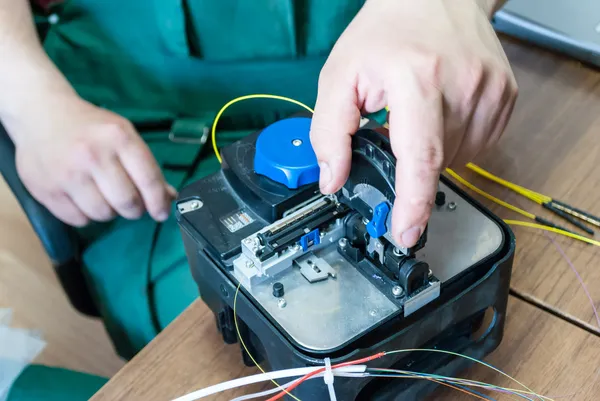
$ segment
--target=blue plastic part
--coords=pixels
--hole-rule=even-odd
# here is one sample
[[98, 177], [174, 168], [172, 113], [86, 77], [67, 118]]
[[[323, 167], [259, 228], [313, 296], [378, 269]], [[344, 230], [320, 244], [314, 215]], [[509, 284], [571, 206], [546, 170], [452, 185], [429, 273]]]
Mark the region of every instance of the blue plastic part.
[[382, 202], [374, 208], [373, 217], [366, 227], [368, 233], [371, 237], [378, 238], [382, 236], [386, 233], [387, 229], [386, 224], [387, 218], [390, 211], [390, 207], [386, 202]]
[[256, 173], [262, 175], [282, 184], [291, 189], [296, 189], [304, 185], [311, 184], [318, 182], [320, 173], [317, 159], [311, 144], [309, 135], [310, 131], [311, 119], [306, 117], [295, 117], [279, 121], [267, 127], [260, 133], [256, 143], [256, 151], [254, 161], [254, 169]]
[[303, 251], [307, 251], [309, 247], [320, 244], [320, 233], [318, 228], [308, 233], [300, 238], [300, 244], [303, 250]]

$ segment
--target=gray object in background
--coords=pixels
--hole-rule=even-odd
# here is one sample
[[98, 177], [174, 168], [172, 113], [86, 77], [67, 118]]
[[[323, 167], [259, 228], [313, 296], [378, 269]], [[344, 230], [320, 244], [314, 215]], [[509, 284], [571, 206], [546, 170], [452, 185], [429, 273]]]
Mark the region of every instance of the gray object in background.
[[496, 13], [493, 20], [493, 25], [497, 31], [552, 50], [568, 55], [581, 61], [600, 67], [600, 0], [509, 0], [503, 8]]

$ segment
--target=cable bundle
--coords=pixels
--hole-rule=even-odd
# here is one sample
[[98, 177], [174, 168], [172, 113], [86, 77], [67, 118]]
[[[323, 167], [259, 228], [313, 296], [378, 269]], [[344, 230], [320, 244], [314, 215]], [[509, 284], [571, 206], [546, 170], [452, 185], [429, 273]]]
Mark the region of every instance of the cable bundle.
[[[554, 401], [553, 399], [539, 394], [502, 371], [486, 363], [462, 354], [436, 349], [408, 349], [383, 352], [364, 358], [339, 364], [302, 368], [270, 372], [266, 373], [249, 352], [240, 333], [237, 318], [237, 301], [241, 285], [238, 284], [234, 298], [234, 321], [239, 339], [244, 349], [262, 373], [255, 375], [237, 379], [209, 387], [178, 398], [172, 401], [195, 401], [223, 391], [264, 381], [271, 381], [277, 386], [273, 389], [236, 398], [231, 401], [245, 401], [275, 394], [265, 401], [275, 401], [283, 398], [286, 394], [296, 400], [301, 401], [290, 392], [308, 380], [325, 377], [325, 383], [330, 388], [329, 392], [332, 400], [336, 400], [333, 394], [333, 379], [326, 377], [326, 373], [330, 372], [334, 376], [357, 378], [372, 377], [382, 377], [404, 379], [419, 379], [432, 381], [439, 384], [470, 395], [478, 399], [495, 401], [494, 399], [476, 390], [478, 389], [513, 395], [531, 401]], [[464, 358], [493, 370], [510, 379], [523, 388], [523, 390], [513, 389], [477, 381], [402, 370], [368, 368], [365, 363], [394, 354], [422, 352], [440, 353]], [[274, 381], [282, 378], [299, 377], [282, 385]]]
[[[600, 242], [575, 233], [551, 222], [499, 199], [480, 189], [463, 178], [450, 168], [445, 171], [457, 181], [466, 187], [484, 197], [506, 208], [533, 220], [541, 224], [538, 224], [515, 220], [503, 220], [510, 225], [521, 226], [539, 229], [552, 232], [596, 246], [600, 246]], [[533, 199], [540, 200], [541, 204], [550, 202], [541, 197], [545, 196], [532, 191], [528, 194]], [[520, 188], [526, 191], [530, 191], [512, 184], [516, 188]]]
[[591, 235], [594, 235], [594, 231], [582, 222], [586, 222], [600, 228], [600, 218], [595, 216], [590, 213], [574, 207], [545, 195], [523, 187], [503, 179], [492, 174], [478, 166], [472, 163], [468, 163], [467, 168], [482, 176], [519, 194], [541, 205], [548, 210], [582, 230]]

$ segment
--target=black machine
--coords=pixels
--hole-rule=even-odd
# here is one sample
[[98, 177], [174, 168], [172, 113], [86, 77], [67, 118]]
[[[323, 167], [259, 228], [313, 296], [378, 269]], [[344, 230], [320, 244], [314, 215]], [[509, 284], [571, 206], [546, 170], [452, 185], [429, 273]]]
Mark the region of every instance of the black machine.
[[[394, 178], [396, 163], [383, 127], [365, 118], [354, 137], [351, 174], [343, 189], [333, 196], [323, 196], [318, 189], [319, 168], [309, 140], [310, 116], [296, 115], [278, 122], [223, 149], [221, 171], [183, 188], [177, 202], [177, 215], [190, 265], [204, 302], [213, 310], [217, 327], [227, 344], [239, 342], [234, 322], [234, 298], [237, 290], [236, 314], [241, 336], [253, 357], [270, 370], [319, 365], [329, 356], [332, 364], [363, 358], [380, 352], [402, 349], [435, 348], [460, 353], [479, 359], [493, 351], [502, 340], [515, 242], [511, 230], [499, 219], [442, 176], [428, 228], [415, 248], [405, 249], [396, 245], [391, 235], [391, 210], [396, 194]], [[395, 380], [387, 378], [338, 378], [334, 381], [339, 400], [423, 400], [436, 386], [430, 381]], [[453, 376], [471, 364], [465, 359], [437, 353], [417, 352], [391, 355], [369, 362], [372, 367], [399, 369]], [[304, 401], [329, 400], [327, 389], [322, 380], [310, 380], [293, 391], [294, 395]], [[249, 367], [253, 363], [242, 348], [242, 359]]]

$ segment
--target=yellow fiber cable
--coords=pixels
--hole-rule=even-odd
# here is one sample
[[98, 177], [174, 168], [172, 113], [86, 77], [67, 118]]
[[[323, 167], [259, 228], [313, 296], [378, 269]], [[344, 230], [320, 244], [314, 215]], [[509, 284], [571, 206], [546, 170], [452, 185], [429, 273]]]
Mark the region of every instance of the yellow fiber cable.
[[488, 179], [515, 191], [527, 197], [533, 198], [533, 200], [538, 201], [550, 201], [551, 198], [528, 189], [503, 179], [492, 174], [478, 166], [472, 163], [468, 163], [466, 167]]
[[495, 197], [483, 191], [467, 181], [451, 169], [447, 168], [446, 171], [449, 174], [455, 179], [468, 188], [486, 198], [498, 204], [522, 215], [528, 218], [535, 220], [535, 215], [510, 204]]
[[302, 107], [312, 113], [314, 113], [313, 109], [301, 102], [297, 100], [281, 96], [276, 95], [264, 94], [252, 94], [243, 96], [233, 99], [224, 105], [218, 112], [212, 125], [212, 143], [214, 152], [217, 158], [220, 163], [222, 162], [217, 146], [216, 139], [216, 129], [218, 122], [225, 110], [229, 108], [232, 105], [238, 102], [250, 99], [262, 98], [263, 99], [271, 99], [280, 100], [295, 104]]
[[[459, 182], [468, 188], [486, 198], [492, 201], [531, 219], [535, 220], [536, 216], [519, 208], [501, 200], [483, 191], [467, 181], [452, 170], [446, 168], [446, 172]], [[600, 242], [560, 229], [539, 224], [532, 223], [513, 220], [505, 220], [505, 223], [515, 225], [524, 226], [532, 228], [538, 228], [544, 230], [549, 231], [569, 237], [578, 240], [598, 246], [600, 246]]]
[[[522, 394], [531, 395], [550, 401], [556, 401], [549, 397], [533, 392], [498, 386], [491, 384], [473, 380], [460, 378], [448, 377], [431, 374], [422, 374], [418, 377], [423, 377], [425, 376], [434, 378], [438, 380], [451, 380], [453, 383], [462, 385], [482, 388], [496, 390], [502, 390], [513, 394]], [[377, 368], [373, 370], [391, 373], [397, 372], [403, 374], [418, 374], [418, 373], [402, 370]], [[509, 377], [513, 381], [516, 379]]]
[[492, 174], [478, 166], [472, 163], [468, 163], [466, 167], [488, 179], [508, 188], [540, 204], [553, 200], [547, 196], [528, 189], [503, 179]]
[[600, 246], [600, 241], [593, 240], [589, 238], [582, 236], [566, 231], [555, 228], [533, 223], [514, 220], [504, 220], [507, 224], [511, 225], [520, 226], [539, 229], [555, 233], [569, 237], [578, 240], [597, 246]]

